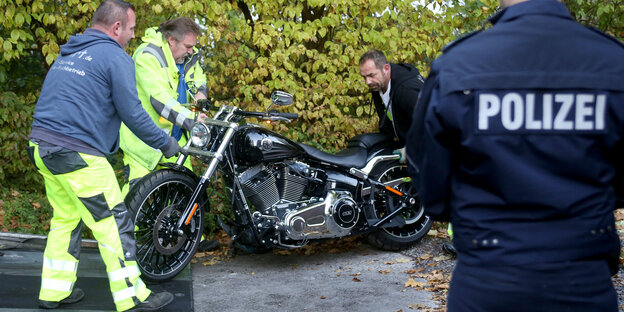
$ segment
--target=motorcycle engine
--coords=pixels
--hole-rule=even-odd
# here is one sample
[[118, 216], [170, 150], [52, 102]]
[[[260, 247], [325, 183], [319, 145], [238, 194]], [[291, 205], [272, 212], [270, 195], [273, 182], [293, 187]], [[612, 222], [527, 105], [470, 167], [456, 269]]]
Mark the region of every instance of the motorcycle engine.
[[252, 203], [257, 210], [265, 213], [278, 202], [285, 203], [300, 201], [311, 180], [315, 180], [308, 165], [300, 162], [293, 162], [288, 164], [282, 164], [273, 168], [269, 168], [262, 164], [250, 168], [243, 172], [239, 177], [245, 197]]
[[320, 199], [315, 202], [311, 201], [298, 210], [289, 211], [283, 218], [283, 223], [287, 237], [294, 240], [339, 237], [349, 235], [352, 229], [357, 223], [359, 219], [360, 211], [359, 207], [348, 192], [330, 190], [324, 199]]
[[274, 166], [270, 168], [262, 164], [249, 168], [239, 175], [244, 195], [260, 213], [266, 216], [277, 217], [281, 229], [286, 238], [293, 240], [339, 237], [348, 235], [359, 220], [360, 210], [349, 192], [334, 190], [325, 191], [315, 196], [310, 196], [310, 190], [323, 181], [317, 177], [318, 174], [315, 169], [302, 162], [291, 162]]

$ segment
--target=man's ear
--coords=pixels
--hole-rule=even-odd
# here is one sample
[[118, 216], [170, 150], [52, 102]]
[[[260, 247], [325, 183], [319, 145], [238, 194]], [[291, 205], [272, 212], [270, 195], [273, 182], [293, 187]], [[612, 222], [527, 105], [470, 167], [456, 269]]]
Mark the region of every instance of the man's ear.
[[176, 40], [173, 36], [169, 36], [167, 39], [168, 42], [171, 48], [172, 47], [175, 45], [176, 41]]
[[117, 37], [119, 36], [121, 32], [122, 26], [120, 21], [116, 21], [111, 27], [111, 30], [114, 36]]

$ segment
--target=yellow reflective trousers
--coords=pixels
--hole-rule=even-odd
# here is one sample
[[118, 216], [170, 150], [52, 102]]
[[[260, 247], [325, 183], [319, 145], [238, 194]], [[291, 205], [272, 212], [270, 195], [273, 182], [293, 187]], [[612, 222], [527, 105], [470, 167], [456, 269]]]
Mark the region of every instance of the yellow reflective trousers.
[[106, 267], [113, 299], [118, 311], [123, 311], [131, 308], [143, 301], [149, 296], [150, 291], [140, 278], [140, 273], [135, 257], [135, 246], [133, 228], [131, 217], [127, 212], [113, 169], [105, 158], [77, 152], [64, 148], [42, 142], [38, 144], [31, 141], [28, 150], [31, 159], [44, 179], [47, 197], [53, 209], [53, 214], [43, 260], [42, 279], [39, 300], [60, 301], [71, 294], [75, 282], [81, 243], [81, 229], [83, 224], [90, 228], [98, 244], [99, 251]]

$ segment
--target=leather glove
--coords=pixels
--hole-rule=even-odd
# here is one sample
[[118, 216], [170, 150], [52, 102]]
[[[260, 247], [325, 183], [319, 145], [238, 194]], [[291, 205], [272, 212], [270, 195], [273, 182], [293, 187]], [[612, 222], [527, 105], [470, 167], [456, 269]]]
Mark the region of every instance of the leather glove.
[[177, 155], [180, 153], [181, 149], [176, 139], [172, 137], [169, 137], [169, 141], [165, 147], [161, 149], [162, 152], [165, 158], [169, 158]]
[[398, 149], [393, 151], [393, 154], [398, 155], [400, 156], [399, 161], [401, 164], [405, 164], [406, 163], [405, 148], [405, 147]]

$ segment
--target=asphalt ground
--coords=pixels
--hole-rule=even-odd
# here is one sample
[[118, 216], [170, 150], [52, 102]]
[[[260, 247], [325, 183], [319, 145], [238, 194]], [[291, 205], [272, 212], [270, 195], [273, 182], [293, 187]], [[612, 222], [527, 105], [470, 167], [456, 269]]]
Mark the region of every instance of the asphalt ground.
[[412, 258], [401, 253], [380, 251], [358, 242], [329, 248], [320, 245], [317, 250], [309, 249], [302, 253], [293, 253], [276, 251], [263, 254], [243, 254], [239, 253], [215, 260], [211, 255], [198, 256], [196, 262], [192, 264], [195, 311], [372, 311], [404, 311], [435, 307], [436, 303], [432, 299], [431, 293], [423, 289], [417, 289], [405, 285], [411, 280], [417, 283], [426, 283], [425, 278], [411, 277], [415, 273]]
[[[167, 290], [175, 294], [174, 302], [163, 311], [381, 311], [403, 311], [434, 308], [436, 304], [431, 298], [431, 294], [423, 289], [406, 286], [406, 282], [426, 283], [425, 279], [414, 276], [412, 259], [404, 254], [377, 250], [357, 240], [332, 240], [326, 243], [311, 244], [300, 253], [279, 251], [257, 254], [244, 253], [224, 244], [219, 250], [209, 253], [198, 253], [187, 270], [170, 282], [148, 286], [154, 291]], [[0, 311], [37, 311], [37, 300], [45, 239], [28, 239], [8, 240], [0, 235], [0, 294]], [[79, 303], [63, 306], [55, 311], [110, 311], [114, 309], [104, 266], [96, 247], [82, 247], [76, 287], [81, 287], [86, 293], [85, 299]]]
[[[341, 239], [312, 243], [301, 249], [290, 251], [276, 250], [261, 254], [250, 254], [228, 246], [227, 239], [222, 239], [222, 245], [218, 250], [197, 254], [188, 268], [171, 282], [148, 286], [155, 291], [167, 290], [175, 294], [174, 302], [163, 311], [382, 311], [405, 312], [409, 311], [438, 312], [445, 311], [445, 298], [455, 260], [443, 252], [441, 246], [446, 240], [445, 234], [434, 229], [417, 246], [398, 252], [380, 251], [365, 243], [363, 239]], [[37, 311], [37, 295], [39, 290], [42, 255], [45, 239], [35, 239], [15, 241], [3, 239], [0, 232], [0, 295], [0, 311]], [[77, 286], [85, 289], [86, 297], [81, 304], [69, 305], [55, 311], [110, 311], [114, 308], [108, 287], [103, 263], [96, 249], [92, 247], [84, 247], [81, 254]], [[624, 272], [621, 268], [613, 280], [620, 304], [620, 311], [624, 311]]]

